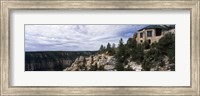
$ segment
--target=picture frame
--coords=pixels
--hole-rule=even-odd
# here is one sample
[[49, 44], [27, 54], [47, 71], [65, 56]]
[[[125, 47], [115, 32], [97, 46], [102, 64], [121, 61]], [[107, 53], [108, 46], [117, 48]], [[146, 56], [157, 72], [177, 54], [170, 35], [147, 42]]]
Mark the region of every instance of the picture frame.
[[[33, 0], [12, 0], [14, 1], [6, 0], [2, 0], [1, 3], [1, 66], [0, 72], [1, 76], [1, 80], [0, 84], [1, 92], [0, 90], [2, 96], [7, 95], [71, 95], [129, 95], [187, 95], [196, 96], [200, 95], [200, 63], [199, 65], [200, 60], [199, 49], [200, 45], [199, 38], [199, 8], [200, 8], [199, 4], [199, 0], [172, 0], [174, 1], [168, 0], [142, 0], [138, 1], [132, 0], [126, 0], [122, 1], [116, 0], [110, 0], [106, 1], [102, 0], [60, 0], [56, 1], [48, 0], [43, 1]], [[102, 9], [109, 10], [114, 10], [118, 9], [123, 10], [165, 10], [174, 10], [176, 9], [181, 10], [185, 9], [190, 10], [190, 20], [191, 24], [190, 28], [191, 36], [191, 43], [190, 47], [191, 57], [190, 56], [191, 64], [191, 86], [187, 87], [186, 86], [180, 87], [170, 86], [164, 87], [166, 86], [160, 86], [156, 87], [150, 86], [101, 86], [97, 87], [93, 86], [38, 86], [10, 86], [9, 83], [11, 82], [10, 75], [10, 48], [12, 47], [10, 44], [10, 12], [13, 10], [24, 10], [22, 9], [31, 10], [85, 10], [89, 9], [96, 10]]]

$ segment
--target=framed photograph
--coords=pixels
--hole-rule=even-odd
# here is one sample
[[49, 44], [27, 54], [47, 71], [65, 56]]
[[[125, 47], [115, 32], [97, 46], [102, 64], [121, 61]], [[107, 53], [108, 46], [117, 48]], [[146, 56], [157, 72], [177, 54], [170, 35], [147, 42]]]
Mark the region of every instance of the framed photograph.
[[91, 95], [187, 95], [196, 96], [200, 95], [200, 80], [199, 76], [200, 64], [200, 53], [199, 49], [200, 45], [199, 38], [199, 0], [176, 0], [172, 1], [164, 0], [144, 0], [140, 1], [134, 0], [123, 0], [125, 1], [111, 0], [106, 1], [98, 0], [86, 0], [82, 1], [78, 0], [49, 0], [45, 1], [31, 0], [19, 0], [7, 1], [1, 0], [1, 7], [1, 63], [0, 67], [1, 81], [1, 95]]

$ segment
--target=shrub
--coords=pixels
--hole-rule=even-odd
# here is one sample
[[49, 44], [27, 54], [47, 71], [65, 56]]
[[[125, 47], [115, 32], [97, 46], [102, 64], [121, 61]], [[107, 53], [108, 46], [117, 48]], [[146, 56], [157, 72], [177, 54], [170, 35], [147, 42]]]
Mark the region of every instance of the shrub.
[[143, 49], [149, 49], [150, 48], [150, 44], [146, 41], [143, 41], [145, 42], [141, 45], [145, 48]]
[[142, 68], [146, 71], [150, 71], [151, 68], [155, 68], [157, 66], [164, 66], [163, 57], [163, 56], [159, 50], [155, 49], [150, 49], [144, 56], [143, 65], [142, 63]]
[[[174, 65], [175, 61], [175, 34], [171, 33], [169, 33], [167, 34], [160, 39], [158, 43], [156, 43], [156, 42], [152, 44], [149, 51], [144, 55], [144, 59], [142, 65], [143, 63], [142, 68], [147, 71], [148, 71], [152, 68], [156, 68], [156, 66], [161, 66], [161, 67], [165, 66], [165, 64], [163, 60], [164, 56], [167, 56], [169, 59], [169, 63], [173, 63]], [[171, 70], [175, 70], [175, 66], [171, 66]], [[143, 47], [145, 45], [144, 43]]]
[[132, 61], [134, 61], [138, 63], [138, 64], [142, 63], [142, 62], [144, 58], [144, 47], [140, 44], [138, 44], [137, 47], [134, 48], [132, 54], [131, 55], [132, 59], [131, 57]]
[[157, 45], [157, 49], [161, 51], [162, 55], [165, 55], [169, 57], [169, 62], [171, 63], [175, 63], [175, 34], [173, 33], [169, 33], [167, 34], [159, 40], [158, 44]]

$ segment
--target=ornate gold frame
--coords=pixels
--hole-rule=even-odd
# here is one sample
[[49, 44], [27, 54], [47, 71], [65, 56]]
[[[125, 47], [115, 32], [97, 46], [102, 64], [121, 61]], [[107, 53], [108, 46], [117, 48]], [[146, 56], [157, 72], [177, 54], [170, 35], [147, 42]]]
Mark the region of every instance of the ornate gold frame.
[[[199, 12], [200, 7], [199, 4], [199, 0], [137, 0], [139, 1], [133, 0], [126, 0], [122, 1], [118, 0], [97, 0], [82, 0], [84, 1], [78, 0], [41, 0], [43, 1], [35, 0], [1, 0], [1, 31], [0, 35], [1, 43], [1, 51], [0, 59], [1, 57], [0, 70], [1, 80], [0, 84], [1, 92], [0, 90], [1, 95], [59, 95], [171, 95], [189, 95], [200, 96], [200, 58], [199, 53], [200, 53], [199, 49], [200, 45], [199, 38], [199, 17], [200, 19]], [[191, 11], [191, 51], [190, 49], [191, 55], [191, 86], [189, 87], [131, 87], [91, 87], [86, 87], [82, 86], [78, 87], [24, 87], [17, 87], [9, 86], [9, 72], [10, 54], [9, 50], [10, 46], [9, 44], [10, 40], [9, 39], [10, 35], [9, 30], [9, 16], [11, 10], [19, 10], [22, 9], [26, 9], [30, 10], [34, 9], [38, 10], [42, 9], [49, 10], [53, 10], [57, 9], [61, 10], [68, 9], [77, 9], [81, 10], [88, 9], [92, 9], [96, 10], [100, 9], [113, 10], [117, 9], [128, 10], [138, 10], [142, 9], [153, 10], [157, 9], [162, 10], [166, 10], [164, 9], [171, 10], [176, 9], [180, 10], [187, 9]]]

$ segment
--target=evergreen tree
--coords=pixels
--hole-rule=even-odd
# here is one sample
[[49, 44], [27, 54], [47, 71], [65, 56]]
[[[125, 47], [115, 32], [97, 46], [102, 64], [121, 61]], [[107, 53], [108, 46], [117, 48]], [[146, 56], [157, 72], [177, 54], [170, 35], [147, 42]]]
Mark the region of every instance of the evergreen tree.
[[103, 51], [101, 52], [106, 52], [106, 48], [107, 47], [103, 46]]
[[128, 38], [126, 45], [128, 48], [133, 48], [133, 38]]
[[137, 44], [137, 45], [134, 49], [131, 55], [132, 59], [131, 57], [132, 60], [137, 62], [138, 64], [142, 63], [144, 56], [144, 46], [143, 48], [142, 44]]
[[119, 43], [115, 57], [117, 60], [116, 69], [119, 71], [123, 71], [124, 70], [124, 66], [127, 62], [126, 58], [127, 59], [125, 52], [125, 46], [124, 46], [122, 38], [121, 38], [119, 42]]
[[129, 38], [127, 41], [126, 45], [125, 43], [126, 49], [126, 54], [129, 58], [133, 52], [135, 46], [134, 43], [133, 38]]
[[113, 56], [116, 52], [115, 53], [116, 50], [115, 43], [113, 43], [111, 49], [111, 53]]
[[101, 53], [105, 52], [105, 46], [101, 45], [99, 51]]
[[157, 45], [158, 50], [160, 50], [162, 54], [168, 56], [169, 58], [169, 62], [171, 63], [175, 63], [175, 34], [173, 33], [169, 33], [167, 34], [159, 40], [158, 44]]
[[111, 50], [111, 44], [109, 42], [107, 45], [106, 51], [109, 53], [111, 53], [112, 48]]
[[155, 49], [153, 49], [153, 48], [149, 50], [144, 56], [143, 65], [142, 63], [142, 68], [146, 71], [150, 71], [151, 68], [155, 68], [157, 66], [161, 66], [162, 68], [165, 64], [163, 62], [163, 55], [161, 55], [161, 52], [159, 50]]
[[167, 33], [169, 34], [164, 35], [159, 41], [158, 43], [153, 43], [150, 48], [150, 50], [145, 53], [142, 65], [142, 68], [146, 71], [148, 71], [152, 68], [156, 68], [154, 67], [158, 66], [162, 67], [165, 66], [165, 62], [163, 60], [166, 55], [169, 59], [169, 63], [170, 63], [174, 64], [173, 66], [170, 66], [171, 70], [175, 70], [175, 39], [175, 34], [171, 33]]
[[150, 45], [148, 41], [144, 41], [144, 43], [142, 44], [145, 49], [149, 49], [150, 47]]
[[104, 48], [103, 44], [102, 46], [101, 44], [99, 51], [102, 51]]
[[143, 59], [144, 54], [143, 50], [144, 52], [144, 49], [141, 44], [137, 44], [137, 40], [136, 42], [137, 37], [137, 33], [134, 34], [132, 39], [127, 41], [127, 45], [128, 45], [129, 52], [128, 52], [130, 55], [131, 60], [137, 62], [137, 63], [141, 63]]
[[111, 49], [111, 44], [109, 42], [107, 45], [107, 49]]

